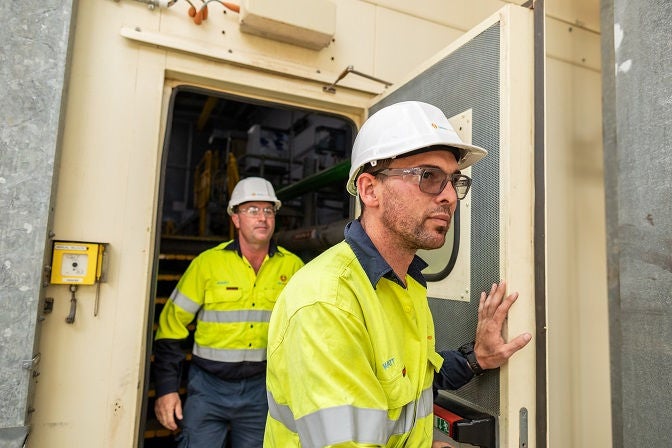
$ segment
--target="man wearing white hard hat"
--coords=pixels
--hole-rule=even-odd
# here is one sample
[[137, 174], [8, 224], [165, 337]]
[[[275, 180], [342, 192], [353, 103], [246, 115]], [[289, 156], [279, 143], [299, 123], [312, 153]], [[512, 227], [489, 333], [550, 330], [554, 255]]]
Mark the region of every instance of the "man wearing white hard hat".
[[[270, 241], [275, 227], [275, 215], [281, 205], [271, 184], [263, 178], [251, 177], [239, 181], [231, 194], [227, 210], [237, 231], [237, 237], [202, 253], [192, 261], [161, 313], [155, 341], [153, 371], [157, 393], [155, 412], [160, 422], [168, 429], [175, 430], [179, 427], [178, 446], [182, 448], [217, 447], [229, 446], [235, 448], [261, 447], [268, 406], [265, 385], [267, 334], [271, 312], [280, 292], [303, 263], [300, 258]], [[188, 393], [184, 407], [178, 393], [181, 364], [184, 358], [181, 345], [188, 335], [187, 326], [195, 319], [196, 325], [188, 383]]]
[[489, 292], [481, 293], [475, 342], [454, 351], [435, 352], [434, 324], [427, 301], [426, 283], [421, 272], [427, 266], [416, 254], [416, 250], [441, 248], [458, 203], [470, 191], [471, 179], [459, 171], [486, 156], [486, 150], [462, 142], [443, 113], [435, 106], [415, 101], [396, 103], [375, 113], [363, 125], [353, 145], [351, 170], [346, 189], [360, 200], [362, 216], [346, 225], [345, 239], [306, 265], [290, 282], [278, 299], [270, 324], [267, 380], [269, 407], [264, 446], [280, 448], [338, 446], [361, 447], [431, 447], [433, 442], [433, 399], [435, 389], [457, 389], [485, 370], [496, 368], [529, 342], [531, 334], [525, 333], [506, 343], [502, 336], [503, 320], [518, 294], [506, 295], [504, 283], [494, 284]]

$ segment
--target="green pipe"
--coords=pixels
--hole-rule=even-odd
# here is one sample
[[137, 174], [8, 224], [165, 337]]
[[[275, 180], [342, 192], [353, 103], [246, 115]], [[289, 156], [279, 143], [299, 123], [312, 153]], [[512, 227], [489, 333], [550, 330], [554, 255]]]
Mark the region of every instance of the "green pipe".
[[307, 192], [313, 192], [324, 186], [337, 182], [343, 182], [344, 189], [349, 173], [350, 165], [350, 161], [346, 160], [329, 168], [308, 176], [292, 184], [282, 188], [276, 191], [276, 196], [281, 200], [290, 200]]

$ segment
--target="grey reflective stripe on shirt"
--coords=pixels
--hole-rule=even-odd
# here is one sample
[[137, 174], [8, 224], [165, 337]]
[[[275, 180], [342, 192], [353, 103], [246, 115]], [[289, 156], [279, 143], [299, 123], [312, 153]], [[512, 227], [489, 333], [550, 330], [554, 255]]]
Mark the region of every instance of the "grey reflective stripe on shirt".
[[[271, 310], [249, 310], [221, 311], [205, 310], [201, 309], [199, 320], [206, 322], [230, 323], [239, 322], [270, 322]], [[170, 299], [179, 307], [192, 314], [196, 314], [202, 306], [175, 289], [171, 295]]]
[[210, 322], [226, 323], [247, 322], [270, 322], [271, 310], [247, 310], [225, 311], [202, 310], [199, 316], [199, 321]]
[[[351, 406], [339, 406], [322, 409], [296, 420], [289, 406], [277, 404], [269, 390], [268, 394], [269, 412], [270, 416], [281, 423], [291, 431], [298, 434], [301, 442], [301, 446], [305, 448], [320, 447], [349, 441], [382, 445], [386, 445], [391, 436], [409, 433], [413, 428], [416, 421], [432, 414], [433, 410], [433, 393], [432, 388], [425, 389], [419, 399], [404, 406], [401, 411], [400, 416], [396, 421], [388, 418], [387, 410], [362, 408]], [[414, 408], [417, 403], [417, 417], [414, 418]]]
[[174, 304], [186, 311], [192, 314], [196, 314], [200, 307], [200, 305], [190, 299], [185, 295], [180, 293], [176, 288], [171, 295], [170, 300], [174, 301]]
[[267, 356], [267, 352], [266, 348], [260, 349], [241, 349], [237, 350], [231, 349], [217, 349], [194, 344], [193, 350], [193, 354], [205, 359], [222, 362], [265, 361]]
[[431, 416], [433, 413], [434, 395], [431, 387], [424, 390], [418, 400], [417, 419], [421, 419], [428, 416]]

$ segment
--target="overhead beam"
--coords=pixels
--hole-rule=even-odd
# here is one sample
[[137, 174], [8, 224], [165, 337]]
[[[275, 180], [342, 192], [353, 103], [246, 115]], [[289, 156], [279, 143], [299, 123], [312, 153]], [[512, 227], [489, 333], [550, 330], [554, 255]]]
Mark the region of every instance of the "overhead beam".
[[208, 97], [204, 105], [200, 115], [197, 122], [197, 129], [200, 133], [204, 129], [211, 115], [212, 111], [219, 101], [219, 99], [215, 97]]

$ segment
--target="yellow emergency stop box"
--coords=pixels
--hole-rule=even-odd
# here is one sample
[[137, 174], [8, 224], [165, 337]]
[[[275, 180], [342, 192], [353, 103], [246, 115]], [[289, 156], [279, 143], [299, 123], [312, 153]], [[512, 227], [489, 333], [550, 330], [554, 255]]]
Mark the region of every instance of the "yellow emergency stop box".
[[51, 278], [50, 281], [53, 284], [68, 284], [91, 285], [101, 281], [103, 273], [103, 263], [106, 243], [67, 241], [54, 241], [53, 245]]

